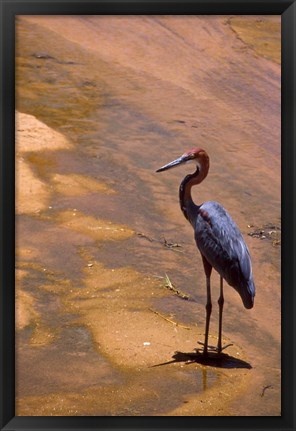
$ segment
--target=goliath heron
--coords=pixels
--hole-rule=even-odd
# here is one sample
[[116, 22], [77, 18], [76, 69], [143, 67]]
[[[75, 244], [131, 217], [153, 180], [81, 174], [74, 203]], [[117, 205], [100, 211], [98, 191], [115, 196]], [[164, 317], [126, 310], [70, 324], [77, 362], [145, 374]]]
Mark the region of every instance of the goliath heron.
[[216, 350], [220, 355], [222, 349], [222, 316], [224, 300], [223, 291], [223, 279], [239, 293], [245, 308], [249, 309], [253, 308], [255, 292], [250, 255], [246, 244], [238, 228], [226, 210], [218, 202], [210, 201], [197, 205], [192, 201], [191, 190], [192, 186], [199, 184], [206, 178], [209, 170], [209, 156], [203, 149], [194, 148], [173, 161], [160, 168], [155, 172], [161, 172], [185, 163], [194, 162], [196, 166], [195, 173], [186, 176], [180, 184], [179, 193], [180, 207], [185, 217], [193, 227], [196, 244], [201, 254], [206, 278], [207, 297], [206, 310], [205, 340], [203, 344], [203, 353], [206, 357], [209, 348], [208, 341], [210, 318], [212, 309], [210, 279], [213, 267], [220, 275], [220, 295], [218, 300], [219, 308], [219, 325], [218, 342]]

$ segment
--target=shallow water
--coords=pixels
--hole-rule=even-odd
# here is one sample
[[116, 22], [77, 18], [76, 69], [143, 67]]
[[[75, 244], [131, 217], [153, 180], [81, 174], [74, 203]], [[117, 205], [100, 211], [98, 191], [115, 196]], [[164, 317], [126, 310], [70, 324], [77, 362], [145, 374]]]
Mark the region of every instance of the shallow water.
[[[17, 110], [33, 116], [67, 138], [70, 147], [53, 150], [49, 142], [40, 150], [17, 148], [18, 155], [46, 189], [42, 208], [20, 212], [17, 218], [17, 266], [22, 272], [17, 282], [22, 313], [32, 316], [17, 331], [17, 414], [22, 415], [251, 415], [280, 415], [280, 248], [271, 241], [248, 236], [251, 226], [280, 225], [280, 67], [278, 63], [260, 56], [238, 38], [225, 17], [123, 17], [94, 17], [23, 17], [17, 21]], [[181, 168], [165, 174], [155, 174], [156, 169], [188, 149], [197, 146], [205, 147], [211, 158], [210, 175], [194, 194], [196, 201], [217, 200], [225, 205], [244, 234], [252, 255], [257, 291], [255, 306], [251, 311], [244, 310], [233, 289], [225, 288], [224, 341], [234, 343], [228, 354], [251, 365], [251, 369], [227, 365], [208, 367], [195, 363], [184, 366], [185, 361], [154, 368], [150, 366], [172, 361], [175, 350], [192, 351], [203, 337], [205, 284], [201, 260], [194, 244], [191, 228], [181, 213], [178, 204], [178, 185], [185, 173]], [[165, 288], [163, 277], [167, 273], [177, 288], [190, 296], [188, 302]], [[216, 343], [217, 307], [214, 303], [211, 330], [212, 342]], [[213, 298], [218, 297], [219, 278], [213, 274]], [[279, 17], [261, 17], [272, 30]], [[271, 387], [261, 396], [264, 386]], [[223, 387], [224, 399], [218, 396]]]

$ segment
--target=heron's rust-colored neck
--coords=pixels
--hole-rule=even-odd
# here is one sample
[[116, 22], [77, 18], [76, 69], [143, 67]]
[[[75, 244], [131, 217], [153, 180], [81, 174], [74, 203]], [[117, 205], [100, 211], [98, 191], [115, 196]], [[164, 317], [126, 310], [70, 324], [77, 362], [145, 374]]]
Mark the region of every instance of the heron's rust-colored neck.
[[205, 179], [208, 173], [209, 169], [209, 159], [208, 155], [204, 152], [200, 156], [197, 161], [197, 166], [196, 171], [192, 174], [187, 175], [183, 180], [180, 185], [179, 192], [179, 196], [180, 206], [183, 213], [186, 219], [192, 224], [195, 220], [199, 206], [195, 204], [192, 199], [191, 192], [192, 186], [199, 184]]

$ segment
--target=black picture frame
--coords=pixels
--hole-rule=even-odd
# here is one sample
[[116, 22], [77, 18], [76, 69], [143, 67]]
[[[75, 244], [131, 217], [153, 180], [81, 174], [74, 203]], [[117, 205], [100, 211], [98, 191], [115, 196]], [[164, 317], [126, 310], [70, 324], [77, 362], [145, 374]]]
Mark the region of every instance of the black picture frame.
[[[1, 326], [1, 352], [0, 385], [1, 389], [0, 412], [1, 430], [25, 430], [124, 429], [224, 429], [266, 429], [295, 430], [296, 426], [294, 405], [295, 399], [295, 290], [294, 292], [296, 263], [295, 256], [295, 152], [295, 77], [296, 7], [295, 0], [199, 0], [184, 1], [180, 0], [114, 1], [53, 0], [49, 1], [27, 0], [0, 0], [1, 24], [1, 175], [0, 240], [1, 308], [0, 312]], [[109, 14], [124, 15], [152, 14], [185, 15], [199, 14], [214, 15], [236, 15], [271, 14], [281, 15], [282, 29], [282, 192], [282, 376], [282, 415], [278, 417], [106, 417], [25, 417], [15, 416], [15, 396], [14, 321], [15, 317], [14, 304], [14, 285], [15, 235], [14, 231], [15, 209], [14, 173], [15, 153], [14, 146], [15, 132], [14, 115], [15, 109], [14, 80], [15, 38], [15, 16], [24, 14], [75, 15]]]

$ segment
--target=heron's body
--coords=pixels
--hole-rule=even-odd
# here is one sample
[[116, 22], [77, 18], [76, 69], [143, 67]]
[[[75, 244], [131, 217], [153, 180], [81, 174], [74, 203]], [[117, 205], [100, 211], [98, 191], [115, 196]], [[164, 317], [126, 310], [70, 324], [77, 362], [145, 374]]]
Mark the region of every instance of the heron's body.
[[204, 352], [206, 355], [208, 339], [209, 324], [212, 306], [211, 300], [210, 281], [211, 272], [213, 267], [221, 276], [220, 288], [220, 297], [218, 301], [220, 309], [218, 351], [220, 353], [222, 349], [221, 344], [222, 322], [222, 313], [224, 301], [223, 292], [223, 279], [239, 293], [245, 307], [249, 309], [253, 307], [255, 292], [250, 255], [246, 244], [237, 226], [223, 206], [216, 202], [209, 201], [197, 206], [193, 201], [191, 195], [191, 187], [202, 182], [207, 175], [209, 168], [209, 159], [207, 154], [204, 150], [198, 149], [193, 149], [179, 158], [159, 169], [158, 171], [166, 170], [183, 163], [194, 161], [196, 162], [196, 171], [192, 174], [185, 177], [181, 183], [179, 191], [180, 207], [185, 217], [191, 224], [194, 230], [194, 235], [197, 246], [202, 256], [207, 282], [207, 303], [206, 307], [207, 313]]
[[252, 298], [255, 292], [252, 274], [251, 262], [249, 252], [245, 242], [238, 228], [226, 210], [218, 202], [208, 201], [200, 206], [196, 218], [194, 227], [196, 244], [201, 253], [211, 265], [227, 282], [231, 286], [236, 289], [241, 296], [245, 307], [250, 309], [253, 305]]

